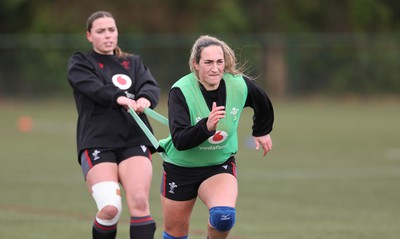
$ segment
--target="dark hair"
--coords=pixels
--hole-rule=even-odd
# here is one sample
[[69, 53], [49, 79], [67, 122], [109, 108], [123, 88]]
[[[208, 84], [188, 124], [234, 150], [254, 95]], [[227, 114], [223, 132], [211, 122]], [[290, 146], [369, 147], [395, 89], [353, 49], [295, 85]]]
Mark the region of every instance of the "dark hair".
[[[91, 31], [93, 24], [94, 21], [100, 18], [108, 17], [114, 19], [115, 21], [115, 19], [111, 13], [107, 11], [98, 11], [93, 13], [92, 13], [87, 20], [86, 25], [86, 30], [87, 32], [91, 32]], [[118, 46], [115, 47], [114, 52], [116, 56], [124, 58], [132, 54], [130, 54], [123, 52], [121, 48]]]
[[113, 15], [109, 12], [105, 11], [99, 11], [92, 13], [87, 20], [86, 26], [86, 30], [89, 32], [90, 32], [92, 28], [93, 22], [97, 19], [105, 17], [109, 17], [114, 19]]

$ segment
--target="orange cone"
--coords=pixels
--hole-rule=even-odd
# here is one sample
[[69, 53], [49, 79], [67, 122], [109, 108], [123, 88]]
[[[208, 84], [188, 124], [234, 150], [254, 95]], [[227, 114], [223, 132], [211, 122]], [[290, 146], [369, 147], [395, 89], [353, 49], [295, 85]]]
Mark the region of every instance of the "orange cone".
[[33, 125], [33, 119], [29, 116], [22, 116], [18, 119], [17, 126], [17, 127], [20, 132], [28, 132], [32, 131]]

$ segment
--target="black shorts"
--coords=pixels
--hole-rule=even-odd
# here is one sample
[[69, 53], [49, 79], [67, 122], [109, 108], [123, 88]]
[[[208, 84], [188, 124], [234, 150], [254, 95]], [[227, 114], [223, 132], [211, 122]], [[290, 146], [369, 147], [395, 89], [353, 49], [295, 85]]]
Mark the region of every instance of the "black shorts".
[[85, 179], [88, 172], [92, 167], [100, 163], [106, 162], [110, 162], [118, 164], [127, 159], [134, 156], [143, 156], [149, 158], [151, 161], [151, 153], [149, 149], [145, 146], [134, 146], [136, 147], [124, 148], [120, 149], [104, 148], [93, 148], [87, 149], [82, 151], [80, 157], [80, 162]]
[[164, 170], [161, 185], [161, 194], [165, 197], [172, 200], [179, 201], [185, 201], [193, 199], [197, 197], [198, 190], [202, 182], [211, 177], [217, 174], [223, 173], [227, 173], [232, 175], [236, 177], [236, 166], [235, 159], [232, 155], [227, 161], [222, 164], [211, 166], [190, 168], [178, 166], [170, 163], [164, 162], [163, 165]]

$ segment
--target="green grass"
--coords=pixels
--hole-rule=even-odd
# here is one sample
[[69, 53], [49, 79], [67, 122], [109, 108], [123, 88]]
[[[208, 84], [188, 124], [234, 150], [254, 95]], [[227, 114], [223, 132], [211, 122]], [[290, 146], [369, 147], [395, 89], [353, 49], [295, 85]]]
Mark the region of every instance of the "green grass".
[[[261, 158], [261, 153], [247, 147], [251, 128], [251, 110], [245, 111], [240, 123], [240, 148], [237, 158], [240, 193], [237, 208], [237, 222], [229, 238], [237, 239], [397, 239], [400, 234], [400, 102], [379, 102], [371, 101], [361, 102], [325, 101], [275, 102], [276, 123], [272, 134], [274, 146], [267, 158]], [[76, 112], [72, 102], [0, 102], [1, 121], [0, 128], [0, 238], [15, 239], [35, 238], [50, 239], [91, 238], [91, 227], [95, 209], [94, 203], [87, 192], [75, 154], [75, 128]], [[162, 226], [159, 198], [159, 188], [161, 173], [161, 158], [157, 153], [154, 157], [154, 176], [151, 197], [152, 214], [158, 225], [156, 238], [161, 238]], [[192, 218], [190, 239], [204, 238], [208, 212], [199, 200]], [[31, 116], [34, 124], [32, 131], [28, 133], [19, 132], [16, 125], [19, 118], [24, 115]], [[128, 238], [128, 216], [125, 205], [119, 226], [118, 238]], [[153, 120], [153, 127], [158, 130], [157, 139], [166, 136], [167, 128]], [[165, 100], [156, 111], [166, 115]]]

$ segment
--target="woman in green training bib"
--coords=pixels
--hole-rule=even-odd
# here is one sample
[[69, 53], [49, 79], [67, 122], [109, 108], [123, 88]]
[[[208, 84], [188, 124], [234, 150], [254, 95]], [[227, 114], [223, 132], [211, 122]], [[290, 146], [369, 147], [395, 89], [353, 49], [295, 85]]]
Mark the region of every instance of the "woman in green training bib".
[[164, 231], [163, 239], [184, 239], [188, 237], [190, 217], [197, 197], [209, 208], [209, 217], [207, 235], [209, 239], [226, 238], [235, 223], [236, 213], [235, 207], [238, 194], [238, 185], [236, 175], [235, 155], [238, 149], [237, 130], [239, 119], [243, 108], [250, 107], [254, 110], [252, 133], [257, 150], [261, 145], [264, 157], [272, 148], [272, 141], [270, 135], [273, 126], [274, 116], [272, 105], [265, 91], [238, 68], [234, 51], [224, 42], [214, 37], [208, 36], [202, 36], [197, 39], [192, 48], [189, 62], [191, 73], [178, 80], [172, 87], [169, 93], [168, 101], [170, 136], [160, 141], [160, 146], [165, 152], [163, 165], [164, 169], [161, 188], [161, 200], [163, 212]]

